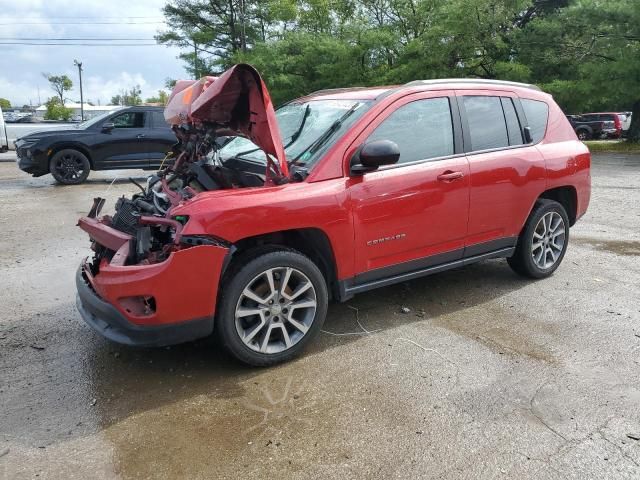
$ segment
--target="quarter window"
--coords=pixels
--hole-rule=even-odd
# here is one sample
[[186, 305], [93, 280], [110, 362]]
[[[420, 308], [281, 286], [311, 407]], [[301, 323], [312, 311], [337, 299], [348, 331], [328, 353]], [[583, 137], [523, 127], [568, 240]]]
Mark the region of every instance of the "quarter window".
[[528, 99], [521, 99], [522, 106], [527, 120], [528, 126], [530, 127], [533, 141], [533, 143], [538, 143], [543, 139], [546, 129], [548, 118], [548, 106], [545, 102]]
[[509, 146], [509, 140], [505, 118], [499, 97], [487, 96], [464, 96], [463, 101], [469, 127], [469, 132], [471, 143], [471, 150], [476, 151], [490, 149], [501, 148]]
[[367, 142], [378, 140], [391, 140], [398, 145], [400, 152], [400, 158], [398, 163], [406, 163], [433, 158], [452, 155], [454, 151], [453, 129], [450, 105], [447, 97], [418, 100], [404, 105], [395, 111], [380, 124], [368, 138]]
[[144, 128], [144, 112], [125, 112], [113, 118], [112, 122], [114, 123], [115, 128]]

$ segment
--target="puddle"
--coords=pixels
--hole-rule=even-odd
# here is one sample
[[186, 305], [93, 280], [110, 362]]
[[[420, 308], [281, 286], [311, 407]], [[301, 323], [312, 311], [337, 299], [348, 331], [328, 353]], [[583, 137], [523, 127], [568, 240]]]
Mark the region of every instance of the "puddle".
[[640, 241], [634, 241], [603, 240], [589, 237], [574, 237], [570, 240], [580, 245], [587, 245], [597, 250], [601, 250], [624, 256], [640, 256]]

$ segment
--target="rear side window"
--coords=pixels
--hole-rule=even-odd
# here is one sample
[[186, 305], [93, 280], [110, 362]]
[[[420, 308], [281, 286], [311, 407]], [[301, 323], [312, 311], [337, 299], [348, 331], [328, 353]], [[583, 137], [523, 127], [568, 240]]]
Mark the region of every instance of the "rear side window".
[[471, 150], [476, 151], [490, 149], [501, 148], [509, 146], [509, 141], [506, 123], [500, 98], [489, 96], [463, 96], [463, 102], [467, 117], [471, 142]]
[[523, 143], [522, 130], [512, 99], [507, 97], [502, 97], [501, 100], [507, 128], [509, 144], [512, 145], [522, 145]]
[[543, 139], [546, 129], [548, 118], [548, 106], [545, 102], [528, 99], [521, 99], [521, 103], [527, 120], [528, 126], [530, 127], [533, 141], [533, 143], [538, 143]]
[[406, 163], [433, 158], [452, 155], [454, 151], [453, 130], [450, 105], [448, 97], [416, 100], [399, 108], [383, 121], [368, 138], [367, 142], [378, 140], [391, 140], [399, 146], [400, 154], [399, 163]]
[[165, 121], [164, 114], [162, 111], [152, 111], [151, 115], [152, 115], [153, 128], [170, 128], [167, 122]]
[[115, 128], [144, 128], [144, 112], [125, 112], [113, 118], [112, 121], [114, 124]]

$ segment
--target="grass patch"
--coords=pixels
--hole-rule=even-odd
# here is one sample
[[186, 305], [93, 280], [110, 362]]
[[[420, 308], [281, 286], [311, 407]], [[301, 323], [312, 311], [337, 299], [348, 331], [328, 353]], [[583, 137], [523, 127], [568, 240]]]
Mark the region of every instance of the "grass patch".
[[593, 140], [584, 142], [592, 153], [606, 152], [625, 153], [640, 153], [640, 143], [629, 143], [624, 140]]

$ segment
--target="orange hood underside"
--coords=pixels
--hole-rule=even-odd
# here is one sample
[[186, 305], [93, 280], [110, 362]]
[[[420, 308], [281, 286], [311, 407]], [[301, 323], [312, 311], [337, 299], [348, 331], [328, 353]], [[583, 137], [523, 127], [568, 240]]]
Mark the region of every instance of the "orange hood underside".
[[164, 112], [165, 119], [169, 124], [176, 125], [187, 123], [214, 123], [219, 125], [221, 129], [229, 129], [249, 139], [268, 154], [276, 158], [282, 176], [288, 176], [288, 168], [273, 105], [266, 86], [256, 69], [246, 64], [237, 64], [218, 77], [206, 76], [197, 81], [183, 80], [177, 82], [172, 92]]

